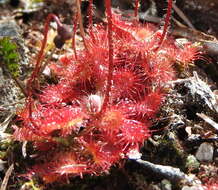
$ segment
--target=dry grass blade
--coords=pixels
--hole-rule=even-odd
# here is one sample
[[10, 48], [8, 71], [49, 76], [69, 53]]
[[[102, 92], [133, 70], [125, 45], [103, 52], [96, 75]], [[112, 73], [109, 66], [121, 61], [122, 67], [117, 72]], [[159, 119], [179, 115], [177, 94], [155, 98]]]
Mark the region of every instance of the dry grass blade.
[[213, 127], [218, 131], [218, 124], [206, 115], [202, 113], [197, 113], [197, 117], [198, 116]]
[[3, 121], [5, 122], [0, 123], [0, 133], [4, 133], [8, 126], [15, 114], [13, 113], [12, 113]]
[[13, 118], [14, 117], [14, 113], [12, 113], [3, 121], [5, 122], [0, 123], [0, 141], [5, 139], [9, 137], [11, 135], [7, 133], [5, 133], [5, 131], [7, 128], [9, 124]]
[[183, 19], [183, 20], [190, 28], [195, 29], [195, 28], [187, 17], [182, 11], [182, 10], [179, 9], [175, 3], [173, 3], [172, 7], [173, 5], [173, 8], [180, 18]]
[[0, 190], [6, 190], [9, 178], [14, 168], [14, 164], [11, 164], [11, 165], [8, 169], [6, 173], [2, 183], [1, 186]]

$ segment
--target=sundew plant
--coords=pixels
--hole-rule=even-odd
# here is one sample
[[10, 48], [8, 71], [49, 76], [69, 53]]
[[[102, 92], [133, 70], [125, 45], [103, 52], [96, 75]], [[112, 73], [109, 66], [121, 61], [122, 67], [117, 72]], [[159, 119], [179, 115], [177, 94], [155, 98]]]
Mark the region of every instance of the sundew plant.
[[92, 24], [92, 0], [90, 0], [89, 15], [89, 25], [85, 34], [82, 30], [80, 6], [81, 1], [77, 0], [78, 12], [76, 21], [80, 23], [80, 29], [85, 48], [78, 50], [73, 43], [74, 54], [63, 54], [58, 62], [50, 64], [50, 68], [58, 80], [57, 83], [40, 86], [38, 80], [42, 65], [42, 61], [47, 39], [47, 35], [50, 21], [56, 21], [58, 28], [58, 34], [54, 41], [60, 48], [68, 38], [74, 42], [75, 30], [72, 35], [54, 14], [50, 14], [45, 23], [44, 39], [37, 59], [35, 68], [28, 82], [26, 103], [22, 109], [18, 110], [19, 125], [14, 126], [13, 140], [22, 142], [26, 141], [32, 143], [36, 153], [34, 160], [35, 165], [27, 170], [27, 176], [38, 176], [46, 183], [51, 183], [57, 181], [65, 181], [68, 177], [81, 176], [85, 174], [100, 175], [109, 172], [111, 167], [126, 159], [133, 152], [139, 152], [145, 140], [151, 136], [150, 128], [165, 96], [165, 84], [176, 78], [173, 65], [177, 62], [187, 65], [198, 57], [198, 48], [191, 41], [179, 46], [173, 37], [167, 34], [167, 30], [171, 14], [172, 0], [168, 0], [168, 7], [163, 30], [152, 24], [147, 23], [143, 24], [137, 21], [138, 1], [135, 2], [135, 12], [131, 21], [126, 20], [118, 13], [113, 12], [110, 0], [105, 0], [105, 14], [107, 19], [106, 23]]

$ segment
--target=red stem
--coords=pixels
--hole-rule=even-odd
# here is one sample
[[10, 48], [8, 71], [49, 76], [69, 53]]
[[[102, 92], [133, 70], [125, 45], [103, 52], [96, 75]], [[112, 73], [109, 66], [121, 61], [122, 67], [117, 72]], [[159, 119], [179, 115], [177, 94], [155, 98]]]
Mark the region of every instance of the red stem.
[[162, 46], [164, 40], [167, 33], [168, 28], [170, 21], [172, 6], [172, 0], [168, 0], [167, 14], [166, 15], [165, 19], [164, 23], [165, 21], [163, 32], [160, 39], [158, 46], [157, 50], [158, 49]]
[[79, 24], [80, 33], [83, 40], [84, 45], [85, 49], [89, 52], [88, 46], [86, 42], [85, 36], [85, 32], [83, 26], [83, 22], [82, 17], [80, 3], [81, 5], [81, 0], [76, 0], [77, 9], [77, 13]]
[[50, 25], [51, 20], [55, 20], [55, 22], [56, 22], [58, 26], [62, 26], [62, 25], [59, 20], [57, 16], [53, 14], [49, 14], [46, 19], [46, 20], [44, 28], [44, 34], [43, 32], [44, 39], [43, 37], [41, 48], [38, 54], [36, 64], [32, 74], [27, 84], [27, 91], [29, 96], [32, 96], [32, 87], [33, 83], [37, 77], [40, 72], [39, 73], [41, 66], [41, 62], [44, 54], [44, 50], [47, 42], [47, 38], [49, 27], [49, 23]]
[[74, 53], [76, 61], [77, 59], [76, 44], [75, 39], [77, 27], [78, 18], [78, 14], [77, 16], [76, 14], [75, 19], [73, 19], [73, 29], [72, 42], [72, 46]]
[[93, 13], [92, 15], [93, 7], [93, 0], [89, 0], [89, 5], [88, 12], [89, 22], [89, 26], [90, 30], [92, 30], [93, 20]]
[[27, 92], [28, 98], [27, 98], [29, 113], [29, 117], [31, 124], [32, 122], [33, 128], [33, 129], [37, 129], [38, 128], [37, 124], [33, 121], [32, 114], [32, 103], [33, 87], [34, 83], [38, 76], [40, 72], [41, 68], [41, 63], [44, 55], [44, 51], [47, 41], [47, 37], [49, 29], [49, 25], [52, 20], [54, 20], [57, 24], [57, 25], [61, 27], [62, 25], [57, 16], [53, 14], [49, 14], [46, 19], [44, 27], [44, 34], [43, 32], [44, 39], [43, 37], [41, 48], [38, 54], [35, 67], [30, 77], [30, 78], [27, 83]]
[[135, 0], [135, 6], [134, 15], [136, 18], [137, 19], [138, 14], [139, 0]]
[[108, 26], [108, 36], [107, 34], [108, 40], [109, 55], [108, 64], [108, 70], [107, 83], [105, 95], [104, 101], [102, 107], [101, 112], [105, 111], [106, 108], [108, 104], [109, 100], [109, 95], [111, 90], [113, 74], [113, 47], [112, 30], [112, 17], [111, 4], [111, 0], [105, 0], [105, 4], [107, 16]]

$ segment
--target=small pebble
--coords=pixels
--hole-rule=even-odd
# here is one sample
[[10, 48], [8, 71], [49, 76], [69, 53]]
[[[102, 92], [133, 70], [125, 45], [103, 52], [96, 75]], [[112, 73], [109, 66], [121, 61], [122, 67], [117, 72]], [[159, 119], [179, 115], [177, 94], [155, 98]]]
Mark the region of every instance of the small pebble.
[[158, 185], [152, 184], [151, 183], [148, 187], [148, 190], [161, 190]]
[[170, 183], [171, 182], [165, 179], [164, 178], [161, 182], [161, 190], [172, 190], [172, 184]]
[[185, 186], [180, 190], [204, 190], [202, 186], [201, 188], [201, 185], [197, 185], [195, 186]]
[[7, 162], [0, 159], [0, 170], [1, 172], [5, 170], [5, 165]]
[[46, 66], [44, 70], [43, 69], [43, 74], [46, 76], [51, 76], [51, 69], [50, 68]]
[[214, 151], [214, 160], [217, 164], [218, 162], [218, 149], [217, 147]]
[[204, 142], [206, 143], [202, 143], [199, 147], [196, 154], [196, 158], [200, 161], [205, 162], [212, 162], [213, 160], [213, 156], [214, 148], [211, 144]]

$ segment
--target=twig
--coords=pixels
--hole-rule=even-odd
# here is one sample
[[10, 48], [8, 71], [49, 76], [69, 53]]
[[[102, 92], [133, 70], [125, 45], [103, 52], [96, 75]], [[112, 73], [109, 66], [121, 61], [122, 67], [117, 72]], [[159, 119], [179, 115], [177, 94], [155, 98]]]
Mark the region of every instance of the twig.
[[154, 164], [150, 162], [139, 159], [136, 160], [136, 162], [151, 170], [155, 173], [162, 176], [162, 177], [166, 178], [172, 182], [177, 183], [183, 181], [189, 184], [191, 184], [193, 183], [193, 179], [187, 175], [185, 173], [181, 172], [179, 168], [175, 168], [170, 166], [166, 166]]

